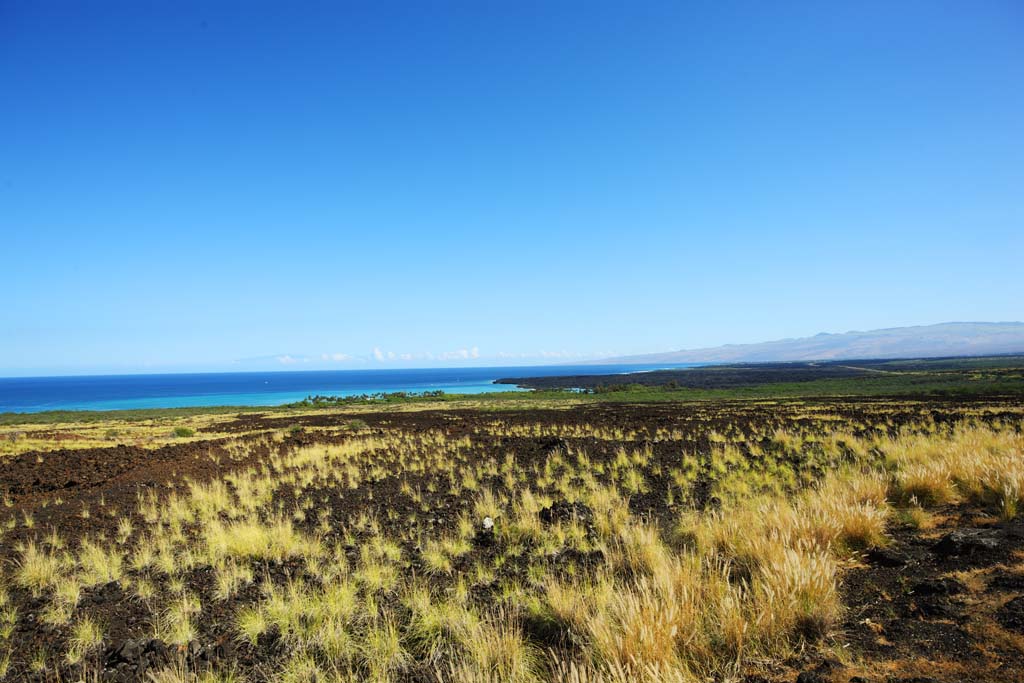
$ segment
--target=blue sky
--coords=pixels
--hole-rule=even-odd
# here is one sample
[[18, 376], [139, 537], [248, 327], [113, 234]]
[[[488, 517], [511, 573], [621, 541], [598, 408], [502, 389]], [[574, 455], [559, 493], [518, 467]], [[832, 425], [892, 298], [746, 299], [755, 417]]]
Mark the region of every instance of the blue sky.
[[0, 286], [6, 294], [0, 321], [0, 374], [212, 370], [547, 362], [952, 320], [1024, 319], [1024, 10], [1018, 2], [739, 3], [465, 2], [416, 3], [40, 2], [0, 1]]

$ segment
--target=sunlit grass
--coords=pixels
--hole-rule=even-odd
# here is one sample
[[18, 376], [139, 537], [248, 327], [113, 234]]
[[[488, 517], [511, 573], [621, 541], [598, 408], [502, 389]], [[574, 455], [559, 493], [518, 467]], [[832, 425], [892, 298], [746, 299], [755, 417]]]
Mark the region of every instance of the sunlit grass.
[[[205, 634], [210, 616], [227, 614], [226, 636], [251, 649], [281, 639], [281, 657], [260, 665], [270, 680], [576, 681], [730, 681], [766, 662], [777, 662], [842, 639], [841, 576], [864, 549], [885, 545], [894, 522], [926, 528], [937, 506], [967, 501], [1009, 519], [1018, 515], [1024, 478], [1021, 437], [1011, 425], [938, 427], [927, 414], [897, 430], [883, 411], [872, 427], [850, 424], [822, 409], [790, 406], [780, 422], [716, 421], [712, 431], [696, 413], [690, 426], [537, 422], [492, 416], [455, 435], [442, 429], [405, 430], [339, 426], [322, 444], [296, 445], [276, 431], [253, 441], [230, 442], [208, 461], [238, 459], [215, 478], [144, 491], [128, 505], [93, 501], [89, 521], [106, 526], [90, 538], [60, 538], [45, 514], [16, 515], [16, 533], [22, 534], [9, 575], [12, 588], [41, 597], [38, 619], [71, 635], [57, 660], [79, 663], [98, 651], [104, 636], [81, 597], [113, 581], [135, 607], [148, 613], [153, 637], [181, 647]], [[169, 681], [238, 675], [232, 669], [158, 673]], [[515, 452], [522, 439], [557, 444], [541, 454]], [[247, 448], [262, 448], [260, 458], [246, 460]]]

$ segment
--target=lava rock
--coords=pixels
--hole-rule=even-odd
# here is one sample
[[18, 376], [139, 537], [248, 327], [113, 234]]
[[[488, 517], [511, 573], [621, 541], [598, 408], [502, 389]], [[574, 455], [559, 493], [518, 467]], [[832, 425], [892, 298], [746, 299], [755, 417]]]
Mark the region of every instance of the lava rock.
[[574, 564], [579, 568], [591, 568], [603, 564], [605, 557], [603, 551], [597, 549], [590, 551], [582, 551], [578, 549], [566, 547], [562, 549], [550, 556], [553, 561], [561, 565], [570, 564]]
[[1001, 541], [997, 532], [989, 530], [975, 529], [953, 531], [947, 534], [932, 547], [932, 551], [938, 555], [944, 557], [972, 555], [996, 549], [1000, 546]]
[[1024, 591], [1024, 575], [1018, 574], [999, 574], [992, 579], [987, 586], [988, 590], [1009, 591]]
[[490, 548], [496, 545], [496, 538], [493, 528], [486, 529], [480, 528], [476, 532], [472, 540], [474, 547], [479, 548]]
[[554, 502], [551, 506], [541, 509], [539, 513], [539, 518], [543, 524], [548, 525], [558, 522], [569, 521], [574, 519], [586, 523], [590, 523], [593, 519], [593, 511], [587, 506], [578, 502], [570, 503], [563, 500], [559, 500]]
[[568, 445], [566, 441], [557, 437], [546, 437], [548, 438], [543, 438], [538, 441], [538, 445], [545, 451], [549, 452], [557, 450], [568, 451]]
[[796, 683], [830, 683], [827, 674], [814, 670], [808, 670], [802, 672], [797, 676]]
[[910, 562], [910, 557], [904, 553], [890, 548], [871, 548], [866, 554], [867, 560], [878, 566], [893, 568], [907, 566]]
[[940, 578], [936, 579], [926, 579], [914, 585], [911, 590], [915, 595], [924, 596], [948, 596], [957, 595], [966, 592], [966, 586], [961, 582], [952, 578]]
[[842, 668], [842, 664], [835, 660], [829, 659], [825, 659], [818, 664], [815, 668], [801, 672], [796, 679], [796, 683], [829, 683], [834, 672]]
[[255, 645], [255, 649], [260, 652], [265, 653], [276, 654], [283, 650], [283, 640], [278, 625], [272, 624], [268, 629], [258, 636]]
[[997, 621], [1003, 626], [1009, 630], [1019, 633], [1024, 633], [1024, 595], [1013, 599], [1008, 602], [997, 612], [996, 617]]
[[955, 619], [958, 615], [958, 610], [946, 597], [938, 595], [927, 596], [915, 603], [913, 611], [922, 616], [930, 618], [947, 619]]
[[130, 639], [108, 649], [105, 656], [104, 660], [107, 667], [114, 668], [121, 664], [133, 664], [137, 662], [146, 650], [147, 641], [144, 639]]

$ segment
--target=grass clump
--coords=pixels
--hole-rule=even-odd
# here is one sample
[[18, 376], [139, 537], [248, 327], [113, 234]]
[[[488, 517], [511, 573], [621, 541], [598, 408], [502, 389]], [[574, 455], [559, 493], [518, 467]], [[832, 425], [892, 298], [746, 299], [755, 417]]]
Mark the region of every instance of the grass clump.
[[992, 506], [1004, 519], [1014, 519], [1019, 512], [1024, 492], [1024, 435], [1010, 430], [999, 431], [980, 427], [956, 427], [941, 439], [921, 434], [904, 434], [887, 444], [889, 463], [893, 471], [892, 488], [896, 497], [903, 501], [929, 507], [965, 500], [973, 503]]
[[81, 661], [87, 655], [96, 651], [103, 645], [103, 634], [96, 622], [88, 618], [83, 618], [76, 623], [69, 638], [66, 658], [69, 664], [75, 664]]
[[43, 591], [54, 587], [63, 577], [63, 563], [61, 558], [47, 551], [33, 541], [29, 541], [24, 548], [17, 563], [14, 578], [18, 584], [32, 591], [33, 595], [39, 596]]
[[291, 520], [285, 519], [276, 519], [266, 523], [255, 520], [243, 520], [226, 524], [216, 520], [210, 522], [204, 530], [207, 557], [212, 561], [227, 559], [241, 560], [245, 559], [280, 560], [305, 554], [318, 555], [317, 542], [296, 531]]
[[108, 550], [96, 543], [89, 541], [83, 541], [79, 550], [77, 579], [86, 587], [119, 581], [122, 575], [122, 568], [123, 560], [121, 554], [115, 549]]
[[193, 621], [194, 616], [201, 613], [201, 604], [198, 598], [190, 594], [184, 593], [173, 598], [156, 619], [154, 636], [171, 645], [185, 645], [195, 639], [197, 633]]

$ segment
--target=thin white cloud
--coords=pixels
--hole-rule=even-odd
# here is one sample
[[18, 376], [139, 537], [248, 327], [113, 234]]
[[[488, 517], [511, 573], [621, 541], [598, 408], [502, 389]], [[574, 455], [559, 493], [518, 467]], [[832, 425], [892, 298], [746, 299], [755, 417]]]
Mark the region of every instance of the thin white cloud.
[[488, 355], [483, 354], [479, 347], [474, 345], [447, 351], [420, 351], [416, 352], [387, 350], [374, 346], [372, 353], [372, 359], [380, 363], [402, 362], [407, 363], [418, 361], [431, 362], [467, 362], [491, 359], [495, 360], [548, 361], [590, 359], [610, 355], [609, 352], [595, 353], [572, 352], [564, 350], [546, 350], [523, 352], [498, 351]]
[[423, 351], [419, 352], [398, 352], [375, 347], [372, 353], [374, 359], [378, 362], [400, 361], [405, 362], [419, 361], [474, 360], [482, 358], [479, 347], [473, 346], [455, 350], [440, 352]]

